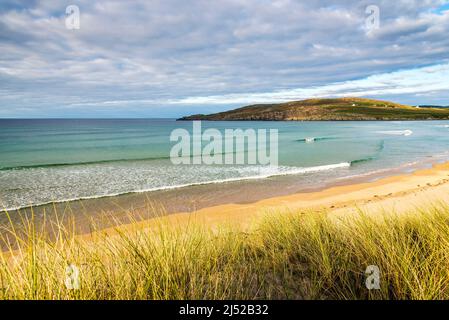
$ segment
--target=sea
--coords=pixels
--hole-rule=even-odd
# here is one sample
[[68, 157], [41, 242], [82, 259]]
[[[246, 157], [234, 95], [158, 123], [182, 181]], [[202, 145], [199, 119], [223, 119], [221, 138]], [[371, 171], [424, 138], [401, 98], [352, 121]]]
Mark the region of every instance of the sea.
[[232, 190], [233, 184], [251, 180], [270, 181], [287, 177], [290, 182], [305, 189], [316, 188], [355, 178], [372, 177], [399, 171], [405, 172], [449, 159], [449, 121], [395, 121], [391, 122], [375, 121], [306, 122], [236, 121], [201, 122], [202, 129], [215, 129], [224, 133], [226, 129], [267, 129], [276, 129], [278, 133], [278, 165], [240, 164], [173, 164], [170, 158], [170, 151], [176, 142], [169, 140], [173, 130], [184, 129], [193, 134], [192, 122], [172, 119], [0, 119], [0, 208], [9, 210], [51, 203], [171, 189], [181, 192], [192, 186], [214, 184], [228, 184]]

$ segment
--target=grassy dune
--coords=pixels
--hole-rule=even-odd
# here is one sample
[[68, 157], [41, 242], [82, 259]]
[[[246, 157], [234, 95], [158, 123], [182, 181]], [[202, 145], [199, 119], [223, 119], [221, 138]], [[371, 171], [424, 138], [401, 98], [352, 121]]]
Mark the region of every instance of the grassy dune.
[[[344, 217], [324, 214], [293, 214], [278, 212], [270, 214], [262, 221], [255, 224], [250, 232], [242, 232], [229, 227], [213, 231], [204, 227], [192, 225], [176, 228], [165, 225], [162, 221], [153, 229], [129, 231], [112, 236], [101, 236], [93, 242], [73, 237], [70, 228], [55, 224], [52, 229], [58, 234], [57, 239], [49, 240], [45, 233], [36, 229], [32, 220], [25, 220], [25, 235], [10, 226], [2, 232], [3, 236], [18, 241], [18, 248], [0, 255], [0, 299], [445, 299], [449, 298], [449, 208], [441, 206], [399, 215], [390, 212], [350, 215]], [[380, 270], [380, 290], [367, 290], [365, 286], [365, 270], [368, 265], [377, 265]], [[66, 269], [71, 263], [79, 268], [79, 290], [68, 290], [65, 284]]]

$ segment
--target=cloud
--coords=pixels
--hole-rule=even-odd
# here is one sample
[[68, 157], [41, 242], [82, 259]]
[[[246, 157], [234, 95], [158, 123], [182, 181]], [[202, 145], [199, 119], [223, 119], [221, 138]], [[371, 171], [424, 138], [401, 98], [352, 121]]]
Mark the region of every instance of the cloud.
[[[402, 102], [425, 103], [429, 101], [448, 104], [444, 88], [430, 85], [436, 74], [444, 73], [449, 59], [449, 11], [444, 11], [447, 1], [434, 0], [416, 1], [351, 1], [233, 0], [214, 2], [203, 0], [187, 1], [165, 0], [124, 2], [116, 0], [106, 1], [77, 1], [81, 14], [81, 30], [65, 29], [65, 3], [58, 1], [28, 1], [8, 0], [0, 3], [0, 116], [21, 116], [25, 107], [29, 116], [125, 116], [136, 113], [146, 116], [175, 116], [191, 112], [207, 111], [207, 104], [215, 104], [209, 109], [226, 108], [227, 102], [232, 104], [276, 101], [291, 97], [304, 98], [317, 95], [370, 95], [392, 97]], [[365, 8], [372, 3], [380, 7], [380, 29], [367, 33], [365, 27]], [[441, 69], [420, 86], [419, 79], [412, 83], [404, 75], [422, 74], [427, 68]], [[382, 81], [392, 81], [396, 77], [391, 87], [382, 85]]]
[[421, 95], [428, 92], [435, 94], [439, 92], [446, 94], [449, 90], [449, 64], [445, 64], [411, 70], [405, 70], [389, 73], [371, 76], [363, 79], [337, 83], [315, 87], [303, 88], [260, 93], [246, 94], [235, 94], [216, 96], [192, 97], [170, 101], [164, 103], [183, 104], [231, 104], [272, 103], [283, 102], [302, 99], [323, 97], [366, 96], [378, 97], [388, 95]]

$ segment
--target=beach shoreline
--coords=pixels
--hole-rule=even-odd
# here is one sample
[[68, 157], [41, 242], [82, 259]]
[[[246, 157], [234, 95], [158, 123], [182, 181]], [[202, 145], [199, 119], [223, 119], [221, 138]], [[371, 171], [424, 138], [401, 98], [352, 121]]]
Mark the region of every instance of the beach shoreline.
[[[61, 200], [26, 206], [15, 209], [2, 209], [0, 213], [7, 211], [12, 217], [18, 213], [41, 215], [51, 212], [66, 212], [67, 210], [78, 213], [79, 218], [83, 215], [94, 216], [100, 214], [120, 214], [124, 212], [142, 211], [150, 206], [158, 208], [158, 214], [171, 214], [181, 212], [193, 212], [208, 207], [226, 204], [244, 204], [257, 202], [269, 198], [301, 193], [318, 192], [332, 187], [374, 181], [388, 176], [400, 174], [410, 171], [414, 171], [431, 166], [435, 163], [442, 162], [436, 157], [430, 157], [418, 162], [404, 163], [402, 166], [375, 171], [368, 171], [364, 174], [349, 175], [345, 173], [342, 177], [331, 178], [321, 182], [305, 183], [304, 178], [308, 179], [306, 174], [276, 175], [254, 179], [247, 179], [243, 178], [230, 181], [206, 183], [200, 183], [186, 186], [156, 190], [140, 191], [133, 191], [126, 193], [114, 195], [94, 196], [76, 199]], [[327, 169], [322, 174], [327, 175]]]
[[[47, 213], [40, 211], [32, 212], [34, 222], [46, 221], [50, 225], [55, 222], [65, 224], [74, 223], [73, 233], [82, 241], [99, 241], [105, 236], [113, 236], [118, 233], [157, 229], [162, 225], [180, 227], [187, 231], [193, 225], [200, 225], [213, 230], [228, 226], [247, 232], [260, 221], [269, 215], [296, 214], [308, 214], [325, 213], [337, 216], [356, 214], [361, 212], [372, 213], [387, 212], [404, 213], [418, 209], [424, 209], [441, 204], [449, 204], [449, 162], [431, 164], [430, 168], [420, 168], [410, 172], [396, 172], [387, 176], [366, 179], [344, 181], [323, 189], [311, 190], [284, 195], [264, 198], [258, 201], [246, 202], [234, 202], [205, 206], [196, 210], [191, 210], [172, 212], [166, 212], [164, 208], [148, 201], [145, 207], [123, 208], [116, 203], [108, 202], [110, 211], [103, 210], [96, 216], [80, 203], [79, 208], [84, 208], [85, 212], [81, 214], [75, 210], [70, 203], [64, 203], [64, 211], [48, 208]], [[1, 223], [3, 231], [8, 229], [8, 224], [15, 221], [12, 213], [8, 218], [13, 218], [8, 222], [3, 212]], [[20, 219], [24, 217], [22, 213]]]
[[[336, 215], [348, 215], [363, 212], [369, 213], [384, 212], [404, 213], [418, 209], [426, 209], [432, 206], [449, 204], [449, 199], [445, 199], [449, 192], [449, 162], [433, 164], [431, 168], [417, 170], [417, 171], [389, 176], [373, 181], [335, 186], [318, 191], [306, 192], [264, 199], [256, 202], [244, 204], [228, 204], [206, 207], [193, 212], [179, 212], [159, 217], [148, 219], [101, 230], [101, 234], [115, 234], [117, 230], [124, 231], [133, 231], [156, 227], [161, 224], [175, 226], [188, 226], [192, 224], [198, 224], [213, 228], [220, 228], [227, 225], [236, 226], [242, 230], [248, 230], [259, 220], [271, 214], [302, 214], [325, 213]], [[96, 232], [83, 235], [85, 239], [95, 238]]]
[[279, 184], [277, 179], [268, 179], [207, 185], [201, 185], [173, 190], [166, 190], [157, 192], [133, 193], [118, 196], [49, 204], [47, 205], [22, 209], [16, 212], [9, 212], [8, 218], [3, 211], [0, 217], [0, 225], [4, 226], [9, 224], [9, 217], [15, 223], [20, 223], [24, 216], [32, 216], [38, 220], [56, 220], [64, 222], [64, 217], [75, 222], [77, 235], [88, 235], [94, 231], [111, 230], [119, 226], [127, 229], [132, 225], [141, 227], [151, 223], [156, 218], [162, 218], [174, 224], [195, 220], [202, 224], [214, 226], [225, 223], [247, 225], [253, 220], [259, 218], [269, 211], [312, 212], [340, 212], [353, 211], [357, 207], [374, 211], [383, 206], [387, 209], [396, 207], [405, 208], [403, 203], [410, 203], [410, 195], [424, 203], [430, 195], [422, 196], [422, 194], [431, 192], [430, 199], [437, 201], [444, 196], [440, 192], [432, 191], [434, 185], [446, 185], [449, 180], [449, 162], [429, 158], [429, 160], [412, 166], [391, 169], [381, 172], [373, 172], [363, 176], [346, 177], [318, 187], [299, 189], [297, 185]]

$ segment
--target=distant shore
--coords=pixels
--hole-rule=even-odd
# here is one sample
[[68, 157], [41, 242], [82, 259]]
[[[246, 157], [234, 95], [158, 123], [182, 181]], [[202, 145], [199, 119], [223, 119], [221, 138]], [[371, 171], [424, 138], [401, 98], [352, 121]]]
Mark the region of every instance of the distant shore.
[[393, 121], [416, 120], [449, 120], [449, 109], [403, 105], [389, 101], [384, 101], [371, 99], [351, 97], [344, 98], [322, 99], [311, 99], [273, 104], [261, 104], [251, 105], [232, 110], [207, 115], [203, 114], [199, 114], [187, 116], [177, 119], [181, 121], [199, 120], [220, 121]]

